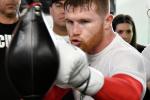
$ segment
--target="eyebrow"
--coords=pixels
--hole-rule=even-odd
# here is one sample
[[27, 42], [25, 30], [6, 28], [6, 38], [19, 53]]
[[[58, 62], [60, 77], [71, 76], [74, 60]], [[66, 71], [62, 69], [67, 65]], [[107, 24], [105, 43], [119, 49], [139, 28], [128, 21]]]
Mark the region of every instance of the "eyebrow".
[[[121, 30], [126, 31], [126, 30], [122, 29], [118, 29]], [[132, 29], [127, 29], [127, 30], [131, 30]]]

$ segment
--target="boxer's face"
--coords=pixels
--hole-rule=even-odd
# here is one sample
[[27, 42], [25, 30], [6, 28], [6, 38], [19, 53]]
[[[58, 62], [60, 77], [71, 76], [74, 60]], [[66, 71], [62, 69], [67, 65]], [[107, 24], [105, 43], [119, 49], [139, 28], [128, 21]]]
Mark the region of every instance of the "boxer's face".
[[97, 52], [97, 51], [103, 40], [104, 36], [104, 30], [106, 25], [105, 21], [106, 22], [105, 14], [102, 13], [100, 14], [97, 9], [97, 5], [94, 3], [92, 3], [89, 9], [88, 6], [86, 6], [83, 8], [79, 6], [75, 7], [76, 8], [71, 7], [67, 10], [65, 10], [66, 25], [67, 29], [70, 39], [71, 43], [79, 47], [87, 53], [89, 54], [93, 54], [93, 53]]

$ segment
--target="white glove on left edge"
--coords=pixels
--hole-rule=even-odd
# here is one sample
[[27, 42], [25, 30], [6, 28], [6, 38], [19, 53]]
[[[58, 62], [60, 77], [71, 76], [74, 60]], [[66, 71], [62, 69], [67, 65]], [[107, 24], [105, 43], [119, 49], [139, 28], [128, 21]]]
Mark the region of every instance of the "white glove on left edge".
[[[79, 48], [68, 43], [62, 38], [60, 37], [61, 38], [56, 40], [58, 40], [56, 45], [55, 45], [58, 51], [60, 60], [60, 67], [58, 73], [57, 79], [56, 80], [56, 84], [61, 87], [66, 86], [70, 86], [77, 89], [82, 92], [86, 87], [87, 85], [87, 88], [85, 92], [88, 95], [93, 95], [97, 93], [100, 90], [104, 83], [104, 78], [102, 74], [94, 68], [88, 67], [88, 63], [86, 54], [80, 49]], [[89, 78], [89, 83], [88, 81]], [[89, 77], [90, 75], [90, 79]]]

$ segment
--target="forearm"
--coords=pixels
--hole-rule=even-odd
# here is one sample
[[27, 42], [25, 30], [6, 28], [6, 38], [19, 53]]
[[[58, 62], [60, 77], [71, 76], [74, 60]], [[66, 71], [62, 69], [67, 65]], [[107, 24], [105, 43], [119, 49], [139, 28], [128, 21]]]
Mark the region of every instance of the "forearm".
[[127, 75], [121, 74], [117, 74], [119, 75], [116, 75], [110, 78], [105, 78], [103, 87], [98, 91], [100, 92], [96, 92], [98, 93], [94, 96], [95, 100], [140, 100], [142, 95], [143, 88], [141, 83], [133, 78]]

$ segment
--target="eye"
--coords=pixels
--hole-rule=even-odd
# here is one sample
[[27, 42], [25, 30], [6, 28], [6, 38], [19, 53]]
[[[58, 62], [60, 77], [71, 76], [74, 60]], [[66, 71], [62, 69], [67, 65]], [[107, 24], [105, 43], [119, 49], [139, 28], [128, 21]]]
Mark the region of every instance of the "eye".
[[130, 34], [131, 32], [131, 30], [127, 30], [127, 34]]
[[59, 8], [63, 7], [63, 4], [59, 3], [55, 3], [55, 6]]
[[66, 20], [66, 24], [73, 24], [73, 21], [69, 20]]
[[117, 33], [122, 34], [123, 32], [123, 30], [118, 30]]
[[80, 20], [81, 25], [82, 24], [85, 24], [91, 22], [88, 20]]

